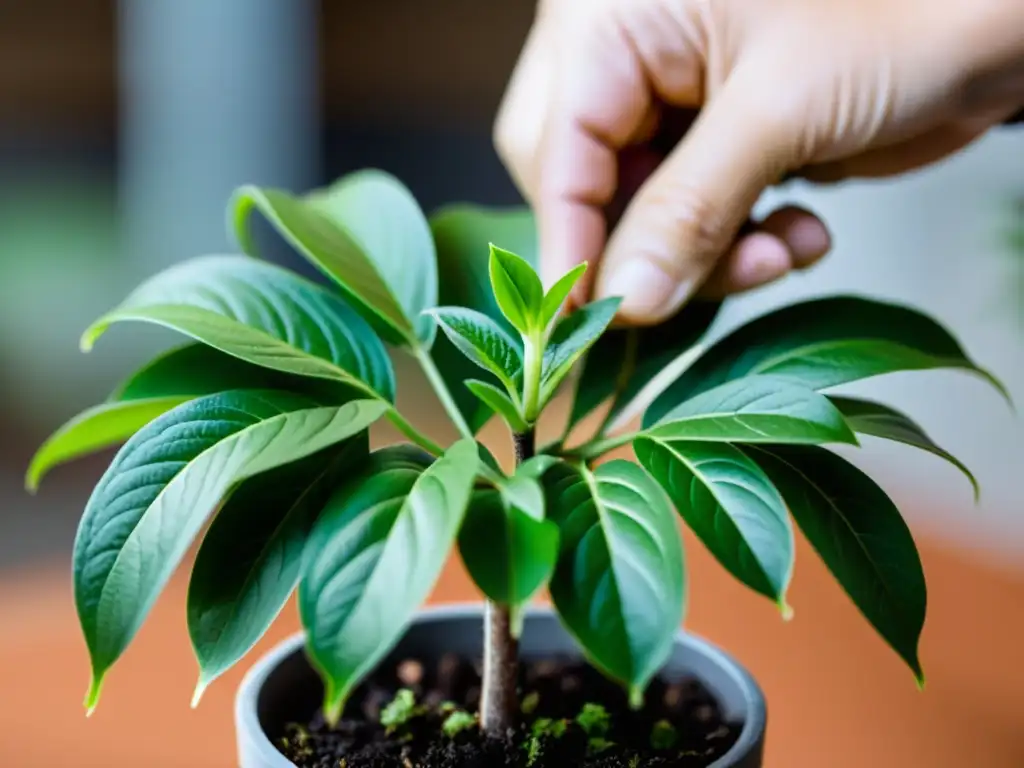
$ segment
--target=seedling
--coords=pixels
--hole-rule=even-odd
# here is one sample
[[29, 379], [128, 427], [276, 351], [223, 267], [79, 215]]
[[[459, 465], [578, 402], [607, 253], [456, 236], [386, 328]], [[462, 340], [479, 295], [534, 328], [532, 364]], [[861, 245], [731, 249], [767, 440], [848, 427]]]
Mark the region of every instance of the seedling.
[[[351, 693], [398, 642], [456, 546], [487, 603], [481, 723], [488, 732], [503, 733], [517, 720], [517, 648], [524, 607], [547, 586], [555, 609], [591, 663], [624, 687], [635, 705], [666, 659], [685, 613], [686, 577], [676, 512], [730, 574], [789, 613], [786, 596], [794, 569], [794, 521], [864, 616], [924, 684], [917, 646], [925, 618], [926, 584], [914, 541], [896, 506], [873, 480], [827, 446], [857, 446], [860, 434], [899, 441], [943, 457], [974, 478], [912, 420], [889, 406], [834, 393], [839, 385], [897, 371], [956, 368], [996, 381], [972, 361], [947, 329], [914, 309], [852, 296], [817, 298], [771, 312], [710, 343], [701, 343], [720, 310], [717, 303], [693, 301], [661, 328], [610, 330], [619, 300], [604, 298], [566, 314], [562, 304], [585, 267], [579, 266], [545, 291], [532, 262], [515, 254], [533, 252], [533, 227], [526, 214], [456, 207], [426, 218], [407, 189], [385, 173], [360, 172], [307, 196], [254, 188], [240, 189], [229, 210], [244, 255], [210, 255], [187, 261], [151, 278], [85, 332], [86, 351], [114, 325], [134, 321], [165, 326], [192, 339], [134, 373], [103, 403], [68, 422], [41, 448], [28, 473], [30, 489], [56, 464], [126, 441], [94, 490], [81, 522], [74, 549], [75, 602], [93, 667], [86, 707], [95, 708], [103, 682], [198, 535], [208, 526], [191, 574], [186, 621], [200, 669], [196, 696], [252, 649], [296, 588], [310, 658], [325, 682], [324, 716], [337, 722]], [[411, 423], [398, 404], [390, 350], [417, 362], [460, 438], [443, 445]], [[325, 287], [257, 258], [247, 223], [256, 210], [333, 284]], [[504, 467], [475, 438], [495, 415], [508, 426], [517, 464]], [[545, 445], [535, 439], [542, 415], [559, 398], [568, 406], [568, 423]], [[370, 451], [367, 430], [383, 418], [410, 442]], [[637, 462], [607, 456], [632, 446]]]

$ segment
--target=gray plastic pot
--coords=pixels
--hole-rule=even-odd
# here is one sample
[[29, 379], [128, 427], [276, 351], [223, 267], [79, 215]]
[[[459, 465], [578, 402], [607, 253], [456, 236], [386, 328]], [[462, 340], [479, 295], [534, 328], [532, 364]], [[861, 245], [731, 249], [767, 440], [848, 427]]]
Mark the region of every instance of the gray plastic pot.
[[[235, 717], [240, 768], [295, 768], [274, 746], [286, 723], [310, 718], [321, 703], [322, 683], [307, 661], [303, 650], [304, 636], [300, 633], [283, 642], [254, 665], [242, 682], [236, 698]], [[710, 768], [761, 768], [766, 724], [766, 709], [763, 694], [753, 677], [731, 657], [705, 641], [681, 631], [662, 674], [669, 678], [696, 676], [717, 696], [728, 718], [744, 722], [737, 744]], [[390, 657], [393, 662], [413, 656], [429, 661], [451, 652], [468, 656], [479, 656], [483, 639], [481, 604], [434, 607], [421, 611]], [[525, 657], [540, 657], [578, 653], [577, 646], [549, 609], [534, 609], [526, 614], [520, 652]]]

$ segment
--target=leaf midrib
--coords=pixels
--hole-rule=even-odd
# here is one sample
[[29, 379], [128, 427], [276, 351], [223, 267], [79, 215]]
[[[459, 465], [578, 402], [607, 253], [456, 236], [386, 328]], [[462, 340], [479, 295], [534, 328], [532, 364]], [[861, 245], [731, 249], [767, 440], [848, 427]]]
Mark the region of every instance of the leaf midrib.
[[[121, 562], [129, 540], [133, 538], [142, 522], [153, 507], [160, 502], [171, 486], [195, 463], [224, 444], [230, 442], [234, 445], [245, 435], [269, 423], [286, 420], [290, 416], [312, 411], [338, 410], [339, 406], [320, 406], [313, 408], [298, 409], [294, 411], [282, 411], [265, 419], [257, 421], [218, 441], [183, 464], [182, 468], [170, 479], [147, 506], [120, 548], [113, 563], [105, 575], [99, 598], [96, 602], [93, 619], [95, 624], [105, 599], [111, 576]], [[254, 416], [241, 408], [234, 409], [251, 417]], [[273, 408], [279, 407], [271, 403]]]
[[881, 582], [884, 590], [894, 604], [904, 607], [902, 601], [892, 600], [892, 593], [886, 580], [882, 577], [881, 572], [859, 535], [850, 523], [849, 518], [833, 501], [832, 497], [828, 494], [815, 482], [801, 470], [782, 457], [775, 453], [756, 446], [750, 446], [753, 450], [762, 452], [779, 461], [805, 481], [828, 505], [837, 515], [850, 532], [872, 568], [879, 582]]
[[[754, 561], [768, 585], [774, 589], [773, 580], [768, 574], [758, 555], [746, 540], [735, 521], [732, 515], [728, 513], [713, 484], [709, 482], [703, 472], [699, 471], [696, 465], [676, 450], [666, 441], [652, 437], [647, 437], [659, 444], [686, 467], [694, 477], [699, 479], [702, 484], [712, 496], [718, 509], [725, 516], [740, 535], [741, 542], [754, 556]], [[787, 573], [785, 582], [780, 591], [780, 598], [784, 596], [792, 576], [792, 564]], [[785, 507], [784, 500], [780, 499]], [[752, 489], [746, 489], [752, 493]], [[730, 443], [723, 443], [730, 446]]]

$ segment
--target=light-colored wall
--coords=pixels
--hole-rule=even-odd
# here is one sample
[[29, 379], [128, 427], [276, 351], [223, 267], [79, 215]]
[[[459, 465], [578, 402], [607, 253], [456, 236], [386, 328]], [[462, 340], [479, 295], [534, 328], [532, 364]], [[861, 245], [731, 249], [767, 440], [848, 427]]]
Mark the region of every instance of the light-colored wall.
[[[1024, 296], [1002, 233], [1011, 223], [1010, 202], [1024, 195], [1024, 131], [995, 133], [970, 149], [938, 166], [897, 181], [856, 183], [829, 189], [800, 186], [770, 193], [759, 207], [765, 211], [792, 200], [822, 214], [834, 233], [835, 251], [815, 269], [733, 303], [716, 326], [719, 332], [776, 305], [821, 293], [854, 292], [915, 305], [946, 323], [979, 363], [1000, 377], [1024, 412]], [[973, 469], [982, 486], [981, 508], [974, 511], [970, 487], [957, 471], [940, 460], [904, 447], [872, 440], [852, 456], [877, 476], [896, 498], [922, 498], [916, 509], [932, 510], [912, 521], [912, 525], [934, 527], [963, 544], [983, 545], [1008, 559], [1024, 563], [1024, 415], [1015, 416], [1000, 397], [978, 379], [961, 373], [940, 371], [895, 375], [863, 382], [848, 390], [895, 404], [920, 421], [933, 437]], [[1015, 262], [1024, 270], [1024, 254]]]

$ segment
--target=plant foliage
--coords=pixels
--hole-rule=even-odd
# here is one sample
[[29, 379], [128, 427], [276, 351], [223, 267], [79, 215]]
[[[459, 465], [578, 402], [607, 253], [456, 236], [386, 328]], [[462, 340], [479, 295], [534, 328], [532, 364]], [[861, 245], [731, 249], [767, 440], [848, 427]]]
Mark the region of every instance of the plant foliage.
[[[400, 638], [455, 547], [484, 596], [516, 616], [543, 588], [589, 660], [638, 699], [665, 660], [685, 611], [687, 588], [679, 517], [735, 578], [785, 609], [794, 567], [794, 529], [799, 528], [865, 618], [923, 682], [918, 643], [925, 619], [926, 585], [915, 543], [898, 510], [880, 487], [831, 448], [859, 446], [859, 435], [892, 440], [928, 451], [971, 473], [909, 417], [886, 405], [838, 395], [834, 387], [882, 374], [940, 368], [967, 370], [1000, 387], [938, 322], [911, 308], [853, 296], [818, 298], [776, 310], [706, 344], [720, 304], [693, 302], [660, 328], [612, 329], [618, 300], [596, 301], [566, 315], [562, 305], [586, 266], [572, 270], [545, 291], [536, 272], [535, 233], [528, 213], [456, 206], [427, 217], [408, 190], [389, 174], [364, 170], [305, 196], [246, 186], [231, 199], [228, 217], [243, 253], [195, 257], [150, 278], [84, 333], [84, 351], [122, 322], [165, 325], [188, 339], [127, 378], [106, 401], [71, 419], [41, 446], [27, 473], [30, 490], [59, 464], [120, 444], [87, 504], [74, 547], [75, 601], [93, 670], [86, 706], [95, 707], [102, 684], [191, 546], [201, 538], [188, 592], [187, 621], [200, 672], [196, 695], [250, 651], [296, 590], [310, 658], [325, 680], [325, 715], [338, 719], [351, 692]], [[461, 436], [447, 447], [422, 434], [397, 409], [390, 347], [415, 359]], [[532, 455], [534, 427], [561, 392], [567, 393], [568, 425], [563, 437], [506, 472], [474, 436], [495, 413]], [[326, 286], [260, 259], [249, 237], [249, 220], [258, 214], [324, 275]], [[411, 443], [371, 450], [368, 429], [381, 418], [393, 422]], [[604, 420], [581, 440], [570, 440], [587, 416], [604, 408]], [[632, 445], [636, 461], [603, 457]], [[474, 724], [463, 712], [452, 731]]]

